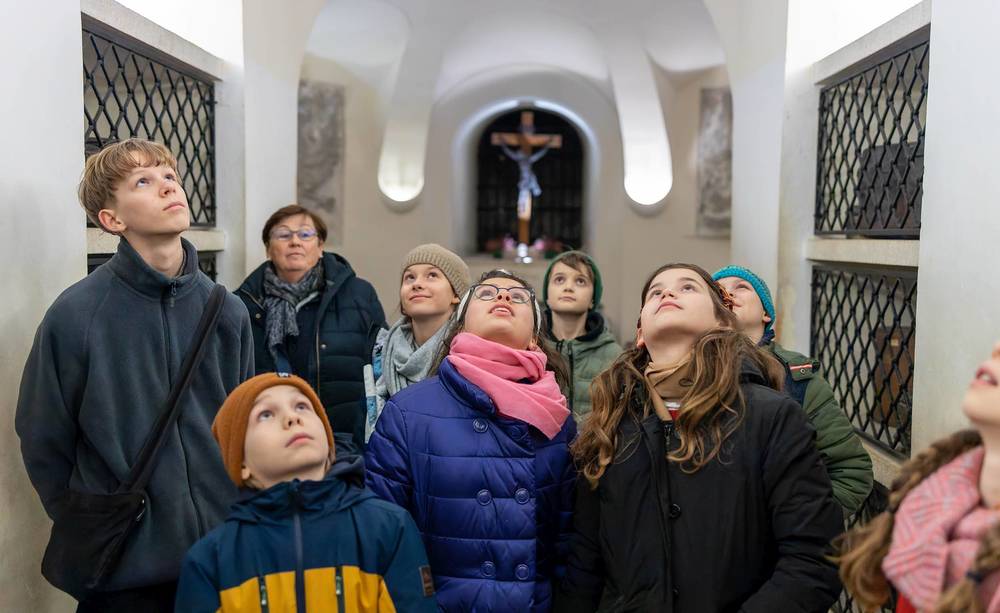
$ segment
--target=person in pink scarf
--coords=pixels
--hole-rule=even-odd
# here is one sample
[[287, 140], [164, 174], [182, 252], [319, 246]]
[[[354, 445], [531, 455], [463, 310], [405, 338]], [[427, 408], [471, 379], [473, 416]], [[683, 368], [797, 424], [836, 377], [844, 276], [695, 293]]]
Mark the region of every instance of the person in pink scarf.
[[1000, 341], [994, 347], [990, 358], [978, 367], [961, 406], [975, 429], [961, 431], [937, 442], [902, 466], [889, 494], [888, 509], [868, 523], [846, 534], [841, 542], [840, 573], [845, 587], [865, 610], [883, 605], [890, 598], [890, 586], [898, 592], [897, 612], [975, 612], [1000, 613], [1000, 483]]
[[397, 393], [386, 404], [366, 449], [367, 485], [381, 497], [409, 510], [421, 531], [431, 566], [423, 578], [425, 590], [435, 591], [442, 611], [490, 611], [545, 612], [551, 609], [554, 580], [562, 574], [571, 524], [575, 471], [568, 446], [577, 432], [560, 385], [565, 384], [565, 368], [560, 357], [540, 341], [541, 313], [532, 288], [522, 279], [502, 269], [486, 273], [462, 298], [437, 360], [436, 374]]

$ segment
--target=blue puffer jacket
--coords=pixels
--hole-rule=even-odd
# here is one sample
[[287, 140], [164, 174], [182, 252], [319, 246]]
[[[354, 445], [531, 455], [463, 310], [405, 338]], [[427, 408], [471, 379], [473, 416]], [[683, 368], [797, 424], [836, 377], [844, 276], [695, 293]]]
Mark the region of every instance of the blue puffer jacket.
[[547, 611], [551, 608], [552, 580], [561, 576], [571, 522], [575, 470], [567, 447], [576, 433], [575, 421], [568, 418], [553, 441], [523, 422], [498, 416], [494, 404], [484, 391], [467, 381], [445, 359], [438, 375], [406, 388], [387, 402], [369, 443], [366, 459], [368, 484], [375, 493], [410, 510], [424, 538], [440, 606], [445, 612]]

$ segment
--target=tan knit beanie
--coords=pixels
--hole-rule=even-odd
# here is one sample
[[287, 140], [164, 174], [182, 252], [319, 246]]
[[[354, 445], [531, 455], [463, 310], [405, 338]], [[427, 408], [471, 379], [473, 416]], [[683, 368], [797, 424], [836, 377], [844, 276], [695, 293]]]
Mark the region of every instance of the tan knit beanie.
[[294, 375], [283, 373], [263, 373], [245, 381], [230, 393], [217, 413], [212, 425], [212, 434], [220, 446], [224, 463], [228, 476], [239, 487], [243, 487], [244, 483], [241, 475], [244, 458], [245, 439], [250, 413], [256, 399], [263, 391], [269, 388], [282, 385], [290, 385], [302, 392], [309, 400], [324, 426], [331, 452], [335, 449], [333, 435], [324, 407], [315, 392], [306, 381]]
[[460, 298], [468, 289], [471, 282], [471, 275], [467, 264], [455, 253], [437, 244], [427, 243], [416, 247], [408, 253], [404, 259], [401, 274], [410, 266], [417, 264], [428, 264], [439, 268], [443, 273], [450, 283], [456, 295]]

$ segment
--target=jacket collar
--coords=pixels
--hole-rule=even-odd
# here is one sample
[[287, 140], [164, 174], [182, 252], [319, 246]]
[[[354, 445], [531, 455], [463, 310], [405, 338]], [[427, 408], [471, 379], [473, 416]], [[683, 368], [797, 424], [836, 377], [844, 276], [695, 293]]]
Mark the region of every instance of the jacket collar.
[[[590, 310], [587, 315], [584, 332], [581, 336], [568, 340], [572, 342], [592, 343], [602, 338], [602, 335], [606, 335], [605, 342], [613, 341], [613, 337], [607, 331], [604, 317], [599, 311]], [[553, 315], [551, 309], [547, 308], [544, 313], [546, 327], [550, 334], [552, 330], [552, 319]], [[568, 342], [556, 340], [555, 342]]]
[[364, 462], [360, 455], [346, 455], [337, 457], [324, 479], [320, 481], [301, 481], [297, 479], [277, 484], [263, 491], [243, 490], [243, 499], [232, 506], [230, 520], [252, 523], [289, 517], [295, 512], [340, 511], [375, 495], [363, 488], [364, 478]]
[[174, 278], [169, 278], [149, 266], [124, 237], [121, 237], [116, 253], [107, 264], [113, 273], [127, 285], [144, 295], [159, 299], [168, 291], [181, 292], [192, 286], [198, 274], [198, 254], [196, 248], [186, 239], [180, 239], [185, 255], [184, 269], [181, 276]]
[[496, 407], [491, 398], [480, 388], [470, 382], [459, 374], [456, 368], [445, 358], [440, 364], [438, 374], [439, 379], [447, 390], [460, 401], [475, 410], [491, 415], [496, 414]]
[[[339, 255], [331, 252], [324, 252], [322, 257], [326, 286], [324, 294], [328, 292], [331, 296], [350, 279], [356, 276], [352, 268], [346, 259]], [[266, 261], [251, 272], [241, 285], [238, 291], [245, 292], [260, 302], [264, 299], [263, 282], [265, 269], [271, 265], [271, 261]]]

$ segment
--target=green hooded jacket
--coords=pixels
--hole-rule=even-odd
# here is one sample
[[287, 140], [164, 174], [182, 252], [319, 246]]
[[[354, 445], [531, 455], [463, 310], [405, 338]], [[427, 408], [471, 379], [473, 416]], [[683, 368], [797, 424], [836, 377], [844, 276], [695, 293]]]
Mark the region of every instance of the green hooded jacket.
[[816, 444], [826, 466], [833, 488], [834, 497], [848, 515], [857, 511], [868, 497], [873, 485], [872, 461], [844, 411], [837, 400], [830, 385], [819, 373], [819, 362], [802, 354], [782, 348], [777, 342], [771, 340], [761, 345], [782, 362], [786, 372], [785, 391], [801, 404], [810, 422], [816, 430]]
[[587, 322], [584, 334], [574, 339], [551, 341], [567, 363], [572, 390], [564, 390], [574, 417], [578, 422], [591, 411], [591, 401], [590, 384], [597, 375], [609, 366], [624, 351], [607, 328], [601, 314], [592, 310], [587, 316]]

